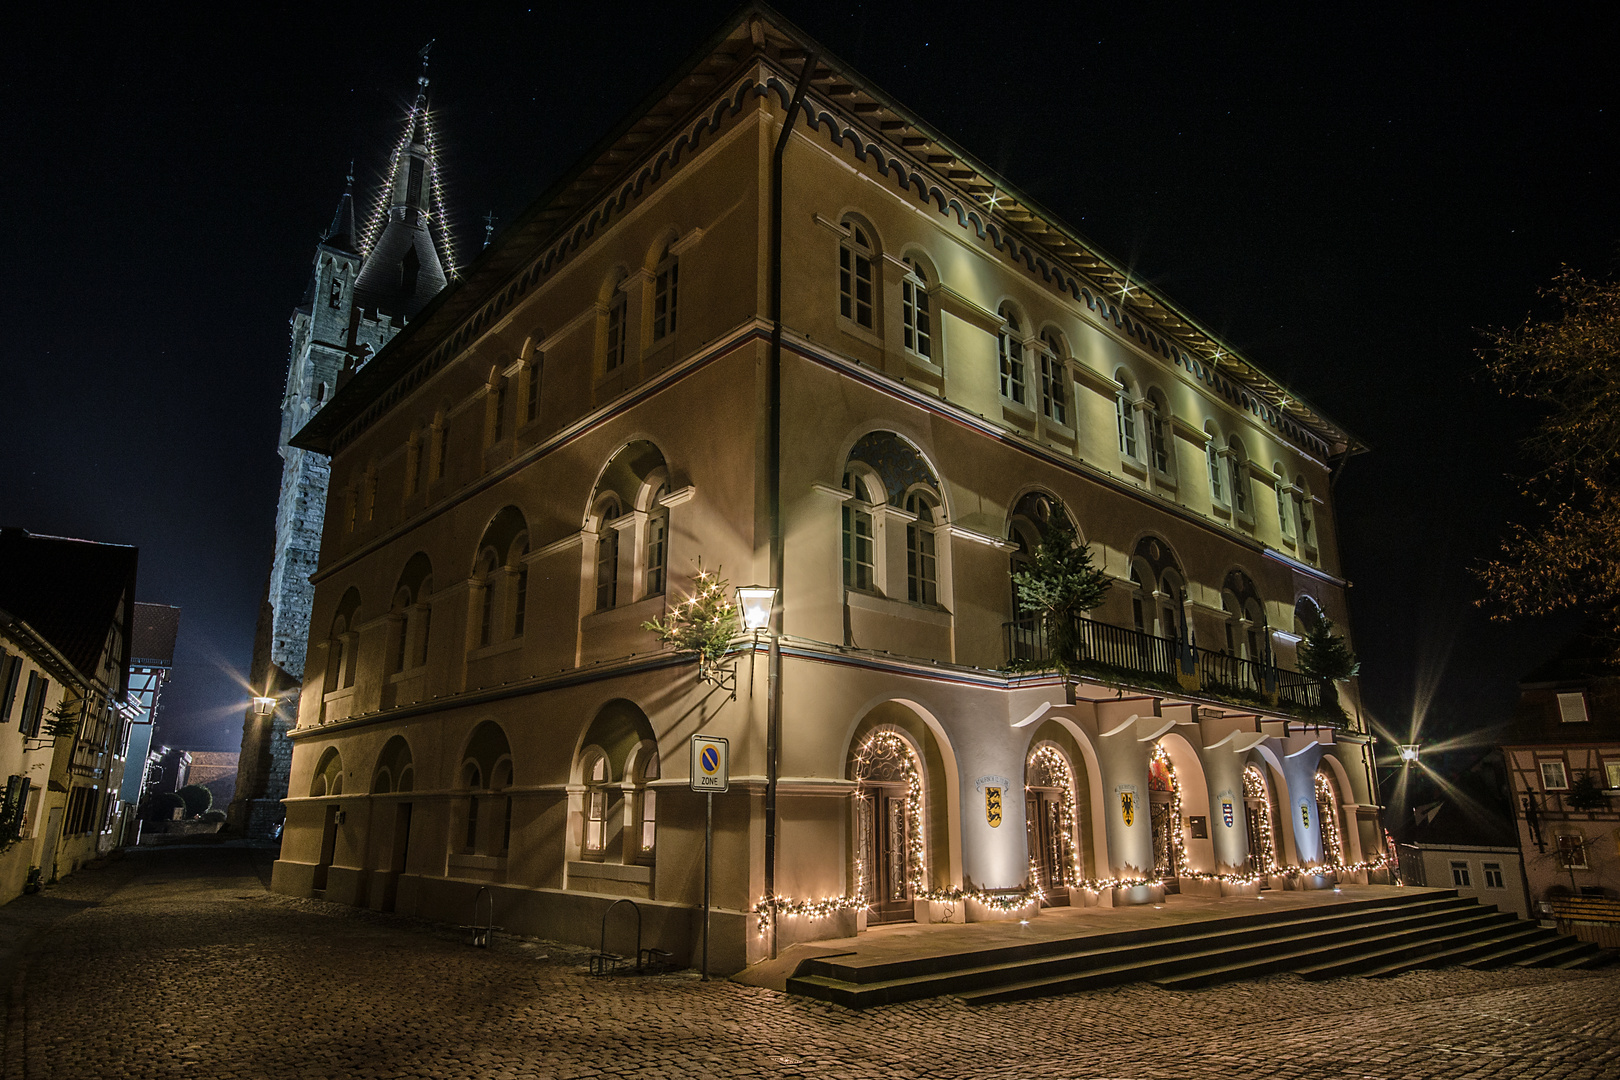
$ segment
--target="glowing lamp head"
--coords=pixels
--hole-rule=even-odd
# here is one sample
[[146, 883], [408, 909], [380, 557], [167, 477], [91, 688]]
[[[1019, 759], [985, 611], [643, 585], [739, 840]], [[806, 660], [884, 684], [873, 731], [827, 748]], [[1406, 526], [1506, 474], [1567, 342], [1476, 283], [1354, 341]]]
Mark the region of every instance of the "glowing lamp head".
[[738, 588], [737, 593], [738, 604], [741, 609], [744, 628], [749, 631], [763, 630], [768, 626], [776, 595], [776, 589], [767, 587], [749, 586]]
[[1418, 763], [1420, 756], [1420, 744], [1403, 744], [1398, 746], [1398, 755], [1404, 766]]
[[252, 706], [253, 714], [258, 717], [268, 717], [274, 713], [277, 703], [277, 698], [265, 696], [255, 696], [252, 700]]

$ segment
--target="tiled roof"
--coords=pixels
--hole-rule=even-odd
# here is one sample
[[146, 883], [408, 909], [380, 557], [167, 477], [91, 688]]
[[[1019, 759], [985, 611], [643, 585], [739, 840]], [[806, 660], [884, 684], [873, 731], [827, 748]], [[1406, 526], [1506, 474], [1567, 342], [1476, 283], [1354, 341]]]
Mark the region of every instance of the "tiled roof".
[[167, 605], [136, 602], [135, 609], [134, 628], [132, 637], [131, 656], [132, 663], [154, 666], [172, 666], [180, 613], [180, 608]]
[[23, 620], [64, 656], [87, 681], [95, 676], [120, 599], [127, 599], [121, 637], [124, 645], [117, 685], [111, 688], [120, 697], [127, 690], [129, 650], [133, 634], [135, 585], [138, 551], [136, 547], [33, 534], [19, 528], [4, 528], [0, 530], [0, 607]]

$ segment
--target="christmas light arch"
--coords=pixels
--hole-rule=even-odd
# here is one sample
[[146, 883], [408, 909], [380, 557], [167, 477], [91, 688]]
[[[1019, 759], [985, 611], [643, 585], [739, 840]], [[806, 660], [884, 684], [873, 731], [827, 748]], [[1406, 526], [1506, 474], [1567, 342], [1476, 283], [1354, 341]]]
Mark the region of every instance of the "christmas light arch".
[[1338, 798], [1332, 781], [1325, 773], [1318, 771], [1315, 776], [1315, 791], [1317, 806], [1318, 823], [1321, 834], [1324, 861], [1331, 867], [1343, 866], [1343, 839], [1339, 825]]
[[[1084, 879], [1079, 839], [1076, 828], [1080, 818], [1077, 805], [1075, 776], [1069, 759], [1055, 743], [1043, 742], [1033, 749], [1026, 762], [1026, 786], [1057, 787], [1060, 793], [1060, 826], [1064, 850], [1069, 867], [1068, 881], [1057, 884], [1074, 884]], [[1037, 777], [1050, 781], [1039, 785], [1033, 784]], [[1050, 886], [1055, 883], [1031, 882], [1037, 886]], [[1034, 852], [1030, 851], [1031, 863], [1035, 863]]]
[[1275, 850], [1275, 843], [1271, 820], [1269, 791], [1263, 774], [1259, 766], [1251, 764], [1245, 768], [1243, 776], [1243, 792], [1246, 804], [1250, 800], [1258, 800], [1257, 815], [1261, 846], [1256, 859], [1261, 874], [1275, 874], [1279, 868]]

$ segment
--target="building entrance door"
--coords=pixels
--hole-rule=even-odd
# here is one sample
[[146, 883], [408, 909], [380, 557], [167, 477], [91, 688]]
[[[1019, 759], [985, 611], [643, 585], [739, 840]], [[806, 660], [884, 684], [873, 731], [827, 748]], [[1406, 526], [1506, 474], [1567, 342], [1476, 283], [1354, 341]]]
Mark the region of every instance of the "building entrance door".
[[397, 806], [396, 811], [389, 868], [385, 881], [379, 910], [390, 913], [395, 910], [399, 877], [405, 872], [407, 863], [412, 812], [412, 803], [402, 803]]
[[1072, 839], [1064, 828], [1061, 792], [1056, 788], [1030, 787], [1026, 803], [1026, 818], [1029, 848], [1037, 879], [1036, 883], [1044, 894], [1043, 906], [1069, 906], [1068, 886], [1075, 884], [1072, 851]]
[[1170, 792], [1150, 791], [1152, 836], [1154, 851], [1154, 874], [1165, 886], [1167, 893], [1179, 892], [1174, 843], [1175, 822]]
[[312, 889], [317, 892], [324, 892], [327, 886], [328, 872], [335, 856], [335, 845], [337, 833], [337, 817], [340, 807], [333, 805], [326, 806], [320, 858], [315, 868]]
[[1268, 868], [1266, 864], [1265, 854], [1270, 840], [1268, 815], [1261, 800], [1250, 799], [1246, 801], [1246, 810], [1248, 845], [1248, 866], [1250, 873], [1259, 876], [1261, 890], [1268, 888]]
[[861, 854], [865, 868], [866, 901], [872, 906], [868, 916], [868, 925], [914, 920], [915, 915], [910, 880], [910, 825], [905, 787], [900, 785], [871, 785], [857, 803], [860, 813]]

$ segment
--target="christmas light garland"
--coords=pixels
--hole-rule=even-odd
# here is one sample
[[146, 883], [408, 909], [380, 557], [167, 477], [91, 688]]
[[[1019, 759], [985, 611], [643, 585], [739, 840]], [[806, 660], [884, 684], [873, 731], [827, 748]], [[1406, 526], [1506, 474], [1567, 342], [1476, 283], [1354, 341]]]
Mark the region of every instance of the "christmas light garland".
[[[1080, 861], [1080, 848], [1074, 837], [1075, 824], [1079, 818], [1075, 794], [1074, 778], [1067, 759], [1057, 747], [1051, 744], [1041, 744], [1029, 757], [1026, 769], [1031, 770], [1038, 766], [1046, 770], [1048, 777], [1055, 777], [1062, 794], [1060, 806], [1060, 819], [1063, 842], [1071, 868], [1070, 880], [1079, 881], [1085, 876]], [[1032, 857], [1031, 868], [1031, 881], [1038, 885], [1038, 870]], [[1066, 885], [1067, 881], [1046, 884]]]
[[1183, 876], [1185, 860], [1184, 855], [1184, 839], [1182, 835], [1182, 804], [1179, 782], [1171, 759], [1160, 743], [1154, 743], [1151, 761], [1164, 769], [1167, 776], [1171, 796], [1170, 807], [1170, 835], [1168, 839], [1172, 873], [1178, 877]]
[[1273, 873], [1278, 865], [1275, 856], [1275, 845], [1271, 822], [1270, 803], [1263, 776], [1257, 767], [1250, 765], [1244, 770], [1243, 783], [1245, 800], [1252, 798], [1259, 800], [1258, 814], [1262, 843], [1260, 875]]
[[[913, 896], [920, 897], [926, 890], [926, 845], [922, 823], [923, 793], [921, 771], [909, 743], [893, 730], [878, 730], [869, 735], [857, 750], [855, 763], [856, 799], [872, 798], [864, 791], [874, 763], [897, 755], [906, 780], [907, 845], [908, 849], [907, 882]], [[858, 855], [856, 861], [856, 896], [865, 896], [867, 867]]]
[[[1325, 860], [1332, 864], [1340, 863], [1343, 856], [1343, 846], [1337, 818], [1337, 799], [1331, 783], [1325, 774], [1318, 772], [1315, 776], [1315, 793], [1317, 802], [1319, 831], [1321, 835]], [[1328, 808], [1328, 813], [1321, 812], [1324, 801]]]

